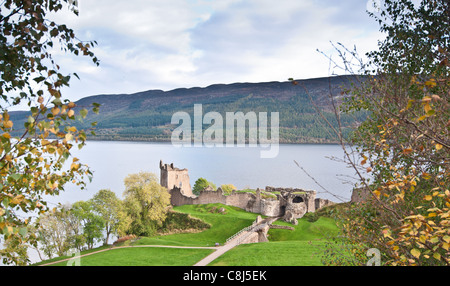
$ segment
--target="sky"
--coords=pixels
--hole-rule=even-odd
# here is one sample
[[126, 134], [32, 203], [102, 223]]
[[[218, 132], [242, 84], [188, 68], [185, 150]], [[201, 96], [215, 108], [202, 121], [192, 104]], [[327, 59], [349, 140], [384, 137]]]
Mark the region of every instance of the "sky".
[[86, 57], [65, 55], [58, 51], [55, 57], [64, 71], [78, 73], [80, 80], [73, 77], [70, 88], [64, 90], [65, 95], [74, 100], [91, 95], [104, 94], [132, 93], [154, 89], [169, 90], [182, 87], [203, 87], [219, 83], [285, 81], [289, 78], [302, 79], [328, 76], [339, 70], [330, 68], [330, 62], [326, 55], [339, 59], [332, 45], [339, 42], [351, 49], [355, 46], [360, 55], [377, 48], [377, 41], [382, 38], [378, 25], [366, 12], [372, 0], [221, 0], [78, 0], [79, 17], [67, 11], [54, 15], [56, 21], [66, 24], [74, 30], [78, 38], [84, 41], [96, 40], [99, 44], [92, 50], [101, 62], [99, 68]]

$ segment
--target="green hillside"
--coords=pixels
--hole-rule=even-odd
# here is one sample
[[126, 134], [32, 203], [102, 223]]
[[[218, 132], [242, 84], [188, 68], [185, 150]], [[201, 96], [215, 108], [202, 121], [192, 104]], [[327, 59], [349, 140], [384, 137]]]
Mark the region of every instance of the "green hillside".
[[[302, 80], [298, 80], [296, 85], [289, 81], [281, 82], [221, 84], [212, 85], [204, 88], [182, 88], [169, 91], [151, 90], [134, 94], [119, 94], [90, 96], [76, 102], [78, 109], [85, 108], [90, 109], [93, 103], [100, 103], [100, 112], [96, 114], [90, 112], [83, 122], [78, 123], [78, 128], [89, 129], [92, 122], [97, 122], [95, 131], [97, 140], [117, 140], [170, 141], [172, 132], [178, 125], [171, 125], [171, 120], [174, 113], [181, 111], [189, 113], [191, 117], [191, 123], [194, 124], [194, 104], [202, 104], [203, 115], [209, 112], [217, 112], [221, 114], [225, 124], [226, 112], [242, 112], [246, 114], [250, 112], [268, 112], [268, 126], [270, 131], [270, 113], [279, 112], [280, 128], [280, 143], [333, 143], [338, 141], [329, 127], [317, 112], [317, 108], [321, 110], [328, 121], [337, 126], [331, 102], [330, 96], [339, 102], [343, 97], [343, 88], [348, 87], [356, 80], [354, 76], [340, 76], [335, 77]], [[345, 128], [344, 133], [349, 131], [349, 127], [356, 125], [365, 118], [366, 114], [362, 112], [353, 116], [342, 114], [341, 119], [342, 124]], [[24, 125], [19, 120], [24, 121], [27, 116], [25, 112], [17, 112], [12, 114], [17, 126]], [[203, 124], [203, 130], [210, 126]]]

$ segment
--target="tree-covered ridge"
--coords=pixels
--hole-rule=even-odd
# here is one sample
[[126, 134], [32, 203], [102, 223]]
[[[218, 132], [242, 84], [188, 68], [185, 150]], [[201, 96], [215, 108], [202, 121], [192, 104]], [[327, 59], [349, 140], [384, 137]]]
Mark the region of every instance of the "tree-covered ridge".
[[[78, 109], [96, 102], [101, 105], [99, 114], [89, 114], [77, 128], [89, 128], [92, 122], [96, 122], [96, 139], [113, 140], [131, 140], [170, 141], [172, 131], [178, 126], [170, 124], [174, 113], [181, 111], [190, 113], [193, 125], [194, 111], [194, 104], [202, 104], [203, 115], [209, 112], [219, 112], [225, 120], [227, 112], [242, 112], [246, 114], [250, 112], [267, 112], [269, 119], [268, 126], [270, 130], [270, 113], [279, 111], [280, 127], [280, 143], [329, 143], [338, 142], [323, 118], [319, 116], [317, 110], [321, 110], [325, 118], [333, 124], [337, 124], [331, 102], [331, 97], [335, 100], [345, 98], [344, 89], [349, 87], [354, 77], [342, 76], [304, 80], [298, 80], [294, 82], [240, 83], [226, 85], [218, 84], [203, 88], [177, 89], [169, 91], [152, 90], [129, 95], [124, 94], [116, 95], [101, 95], [84, 98], [76, 102]], [[366, 113], [361, 112], [352, 115], [343, 114], [340, 121], [346, 128], [363, 121], [366, 117]], [[20, 112], [13, 116], [24, 116]], [[203, 125], [204, 130], [210, 126]]]

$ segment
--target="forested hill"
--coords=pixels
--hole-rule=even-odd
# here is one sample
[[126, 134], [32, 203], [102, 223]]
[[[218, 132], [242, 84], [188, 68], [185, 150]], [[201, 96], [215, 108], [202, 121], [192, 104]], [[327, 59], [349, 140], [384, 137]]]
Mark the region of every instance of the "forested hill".
[[[178, 126], [170, 125], [172, 116], [175, 112], [186, 111], [193, 116], [194, 104], [202, 104], [203, 110], [203, 115], [211, 111], [219, 112], [223, 116], [225, 125], [225, 112], [232, 112], [269, 112], [279, 112], [280, 126], [280, 143], [331, 143], [336, 141], [329, 129], [316, 111], [314, 104], [321, 109], [330, 121], [334, 121], [335, 117], [330, 104], [330, 92], [336, 98], [342, 98], [342, 86], [349, 87], [354, 78], [350, 76], [331, 77], [302, 80], [280, 82], [217, 84], [202, 88], [181, 88], [169, 91], [155, 90], [145, 91], [133, 94], [117, 94], [92, 96], [81, 99], [76, 103], [79, 108], [88, 108], [94, 103], [100, 103], [100, 112], [96, 114], [90, 112], [80, 127], [90, 128], [90, 122], [97, 121], [95, 140], [134, 140], [157, 141], [170, 141], [172, 130]], [[355, 117], [345, 116], [341, 118], [344, 126], [349, 126], [355, 123]], [[357, 120], [363, 120], [363, 114], [359, 114]], [[310, 99], [311, 95], [314, 105]], [[209, 127], [204, 125], [204, 129]]]

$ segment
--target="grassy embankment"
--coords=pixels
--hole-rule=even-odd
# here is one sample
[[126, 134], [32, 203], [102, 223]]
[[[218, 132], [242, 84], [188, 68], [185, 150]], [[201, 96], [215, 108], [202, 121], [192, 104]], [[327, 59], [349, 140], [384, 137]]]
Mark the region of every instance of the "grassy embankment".
[[[144, 237], [132, 243], [127, 244], [135, 247], [115, 249], [87, 256], [81, 258], [81, 265], [85, 266], [92, 265], [107, 265], [124, 266], [128, 265], [167, 266], [184, 266], [192, 265], [213, 251], [206, 249], [153, 248], [137, 247], [148, 245], [189, 246], [212, 246], [216, 243], [223, 244], [227, 238], [253, 222], [258, 214], [248, 213], [238, 208], [216, 204], [209, 205], [187, 205], [174, 208], [178, 212], [188, 213], [192, 216], [201, 219], [212, 226], [208, 229], [195, 233], [182, 233], [151, 237]], [[211, 263], [211, 265], [250, 266], [271, 266], [320, 265], [320, 248], [325, 237], [336, 232], [336, 227], [332, 219], [325, 217], [320, 217], [316, 222], [310, 222], [305, 219], [300, 219], [298, 225], [294, 226], [295, 230], [273, 229], [269, 230], [269, 238], [270, 242], [264, 243], [241, 245], [226, 253]], [[214, 211], [222, 207], [227, 211], [223, 213]], [[275, 224], [293, 226], [283, 222], [276, 222]], [[54, 265], [67, 265], [66, 261]]]

